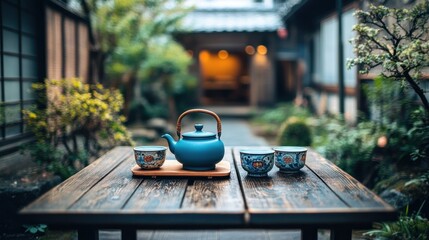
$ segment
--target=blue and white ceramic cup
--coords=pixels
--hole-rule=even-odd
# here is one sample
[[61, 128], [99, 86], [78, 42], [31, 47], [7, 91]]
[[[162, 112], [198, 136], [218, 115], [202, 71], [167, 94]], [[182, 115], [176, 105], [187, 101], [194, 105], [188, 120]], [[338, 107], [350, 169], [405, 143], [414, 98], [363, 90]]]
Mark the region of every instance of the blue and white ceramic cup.
[[260, 150], [253, 149], [249, 150], [240, 150], [241, 164], [244, 170], [248, 171], [248, 176], [255, 177], [263, 177], [267, 176], [269, 171], [273, 168], [274, 164], [274, 151], [269, 149], [267, 150]]
[[142, 169], [156, 169], [161, 167], [164, 163], [166, 154], [166, 150], [167, 148], [163, 146], [138, 146], [133, 149], [136, 162]]
[[277, 147], [273, 148], [275, 152], [274, 154], [275, 158], [275, 165], [279, 168], [281, 172], [292, 173], [297, 172], [302, 168], [304, 167], [306, 159], [307, 148], [303, 147], [291, 146], [283, 146], [281, 147]]

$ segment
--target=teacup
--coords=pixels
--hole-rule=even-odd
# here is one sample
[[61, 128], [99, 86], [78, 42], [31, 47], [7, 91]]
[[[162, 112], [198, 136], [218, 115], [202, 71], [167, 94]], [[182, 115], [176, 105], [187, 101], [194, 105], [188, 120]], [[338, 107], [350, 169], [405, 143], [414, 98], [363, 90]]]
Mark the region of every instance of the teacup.
[[304, 167], [306, 158], [307, 148], [303, 147], [291, 146], [283, 146], [281, 147], [277, 147], [273, 148], [275, 152], [274, 154], [275, 160], [275, 164], [280, 170], [282, 172], [290, 173], [297, 172], [302, 168]]
[[269, 149], [268, 150], [250, 149], [248, 150], [240, 150], [241, 164], [244, 170], [248, 171], [248, 176], [255, 177], [263, 177], [267, 176], [269, 171], [273, 168], [274, 164], [274, 151]]
[[133, 149], [136, 163], [143, 169], [156, 169], [161, 167], [165, 161], [166, 151], [167, 148], [163, 146], [138, 146]]

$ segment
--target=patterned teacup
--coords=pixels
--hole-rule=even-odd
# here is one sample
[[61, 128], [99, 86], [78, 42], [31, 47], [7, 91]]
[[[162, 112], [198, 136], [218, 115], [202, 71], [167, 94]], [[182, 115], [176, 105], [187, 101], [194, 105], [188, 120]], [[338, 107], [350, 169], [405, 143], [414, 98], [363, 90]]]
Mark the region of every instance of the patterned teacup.
[[275, 164], [280, 170], [282, 172], [290, 173], [297, 172], [302, 168], [304, 167], [306, 158], [307, 148], [303, 147], [289, 146], [283, 146], [281, 147], [277, 147], [273, 148], [275, 152], [274, 154], [275, 158]]
[[248, 171], [248, 176], [255, 177], [263, 177], [267, 176], [269, 171], [273, 168], [274, 164], [274, 151], [269, 149], [268, 150], [250, 149], [248, 150], [240, 150], [241, 164], [244, 170]]
[[163, 146], [139, 146], [134, 148], [134, 154], [136, 162], [142, 169], [156, 169], [161, 167], [165, 161], [166, 151], [167, 148]]

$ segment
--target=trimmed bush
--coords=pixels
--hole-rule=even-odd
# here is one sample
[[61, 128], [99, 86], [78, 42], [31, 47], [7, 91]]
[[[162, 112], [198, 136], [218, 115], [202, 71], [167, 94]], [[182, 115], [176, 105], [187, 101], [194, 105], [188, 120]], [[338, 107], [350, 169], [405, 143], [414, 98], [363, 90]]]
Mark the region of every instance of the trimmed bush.
[[312, 141], [311, 136], [311, 132], [310, 128], [304, 120], [295, 117], [291, 117], [283, 123], [278, 137], [278, 145], [297, 146], [310, 146]]

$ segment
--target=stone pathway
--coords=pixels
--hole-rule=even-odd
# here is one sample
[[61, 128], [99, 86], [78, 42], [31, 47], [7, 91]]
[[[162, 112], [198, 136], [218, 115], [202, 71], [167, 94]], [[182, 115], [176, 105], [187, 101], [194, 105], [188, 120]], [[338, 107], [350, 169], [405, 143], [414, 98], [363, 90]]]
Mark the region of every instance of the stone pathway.
[[[225, 146], [258, 146], [269, 145], [265, 139], [255, 135], [252, 131], [250, 126], [247, 120], [243, 119], [235, 118], [221, 118], [222, 124], [222, 132], [221, 139]], [[203, 131], [217, 132], [216, 121], [212, 118], [205, 118], [205, 117], [194, 121], [196, 123], [200, 123], [204, 124]], [[187, 126], [183, 128], [183, 132], [192, 131], [194, 130], [193, 126]]]

